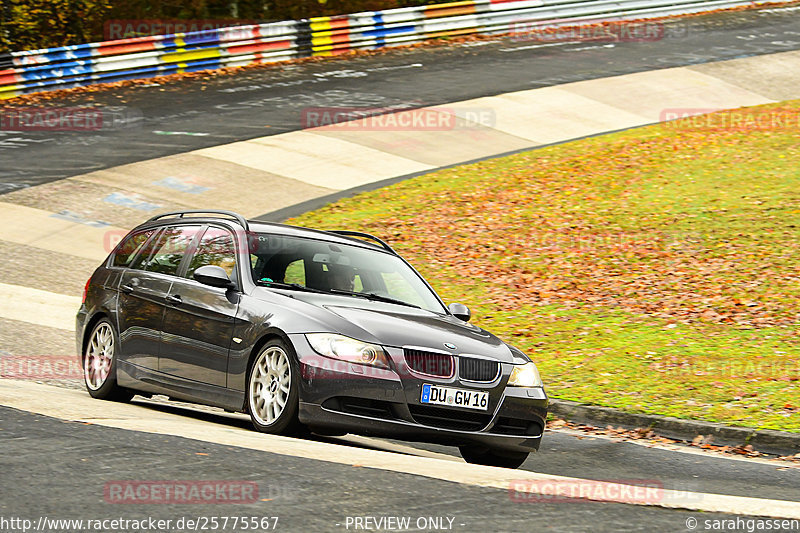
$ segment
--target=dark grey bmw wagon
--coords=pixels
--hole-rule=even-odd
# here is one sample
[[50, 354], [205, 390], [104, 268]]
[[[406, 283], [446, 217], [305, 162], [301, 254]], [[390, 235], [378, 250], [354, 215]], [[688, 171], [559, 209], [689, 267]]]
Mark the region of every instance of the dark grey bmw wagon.
[[471, 312], [462, 304], [445, 305], [428, 283], [386, 243], [371, 235], [349, 231], [324, 231], [253, 221], [227, 211], [179, 211], [155, 216], [129, 233], [88, 280], [77, 319], [77, 344], [87, 389], [94, 398], [128, 401], [134, 394], [163, 396], [248, 413], [258, 431], [287, 434], [309, 431], [325, 435], [352, 433], [456, 445], [467, 462], [516, 468], [540, 445], [549, 402], [536, 366], [526, 355], [484, 330], [468, 323]]

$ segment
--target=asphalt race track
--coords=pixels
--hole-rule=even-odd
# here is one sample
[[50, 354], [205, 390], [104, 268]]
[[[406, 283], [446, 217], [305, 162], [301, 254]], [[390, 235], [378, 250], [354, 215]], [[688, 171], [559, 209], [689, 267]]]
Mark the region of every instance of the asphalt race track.
[[[167, 436], [157, 436], [67, 422], [0, 407], [2, 455], [0, 462], [5, 482], [13, 480], [18, 500], [0, 503], [0, 516], [88, 519], [120, 517], [133, 519], [145, 516], [176, 520], [182, 517], [238, 515], [279, 518], [277, 531], [347, 531], [347, 516], [411, 516], [413, 524], [421, 517], [453, 517], [446, 530], [467, 532], [478, 531], [516, 532], [545, 530], [557, 532], [586, 531], [684, 531], [686, 519], [698, 513], [627, 505], [579, 501], [556, 503], [514, 503], [507, 492], [419, 478], [415, 476], [295, 458]], [[250, 504], [184, 505], [117, 505], [105, 502], [102, 489], [107, 482], [143, 478], [142, 465], [147, 465], [145, 478], [155, 480], [184, 479], [243, 480], [258, 482], [260, 499], [269, 499]], [[53, 462], [35, 461], [35, 457], [52, 457]], [[736, 519], [733, 515], [714, 515], [714, 518]]]
[[[56, 519], [140, 518], [146, 516], [175, 520], [185, 516], [277, 516], [284, 530], [340, 531], [356, 529], [345, 525], [350, 517], [449, 517], [453, 522], [443, 530], [483, 531], [687, 531], [687, 520], [736, 520], [737, 516], [713, 511], [726, 503], [724, 494], [741, 498], [732, 508], [739, 514], [752, 502], [764, 502], [764, 514], [797, 516], [796, 503], [780, 512], [778, 506], [798, 492], [797, 469], [774, 461], [753, 461], [707, 456], [690, 452], [647, 449], [635, 444], [610, 442], [550, 431], [544, 448], [519, 471], [467, 465], [442, 447], [413, 445], [361, 437], [291, 439], [254, 434], [244, 416], [136, 399], [133, 405], [115, 405], [86, 398], [80, 392], [56, 389], [50, 397], [28, 403], [23, 411], [0, 406], [3, 450], [0, 467], [20, 497], [3, 499], [0, 514], [37, 521], [41, 517]], [[682, 509], [663, 509], [655, 498], [647, 505], [626, 505], [610, 502], [522, 497], [505, 488], [516, 480], [547, 478], [549, 472], [633, 484], [650, 484], [678, 493]], [[211, 504], [125, 503], [116, 501], [107, 486], [139, 480], [184, 482], [194, 480], [213, 480], [257, 484], [258, 501], [240, 505], [217, 497]], [[73, 416], [87, 404], [104, 406], [86, 419]], [[17, 404], [21, 394], [0, 384], [0, 390]], [[42, 385], [29, 385], [22, 389], [45, 390]], [[51, 412], [57, 418], [32, 413]], [[486, 483], [491, 479], [505, 480], [499, 484]], [[405, 530], [438, 530], [412, 527]]]
[[[279, 518], [269, 531], [403, 531], [747, 531], [755, 517], [799, 518], [800, 484], [797, 464], [771, 458], [746, 459], [668, 445], [650, 446], [567, 430], [547, 431], [540, 452], [529, 457], [517, 476], [538, 474], [628, 484], [651, 482], [686, 496], [680, 508], [666, 508], [655, 500], [637, 506], [610, 501], [515, 499], [507, 489], [510, 472], [464, 464], [454, 448], [361, 437], [286, 439], [252, 433], [246, 417], [158, 400], [136, 399], [131, 407], [90, 400], [73, 380], [21, 388], [0, 379], [0, 532], [23, 530], [5, 519], [66, 519], [192, 519], [229, 516]], [[498, 38], [399, 50], [347, 58], [247, 70], [234, 74], [63, 95], [47, 99], [46, 105], [68, 107], [97, 106], [117, 117], [119, 123], [95, 132], [0, 132], [0, 194], [116, 166], [212, 146], [302, 129], [302, 109], [310, 107], [382, 107], [400, 109], [443, 104], [510, 92], [649, 70], [800, 50], [800, 8], [788, 8], [713, 15], [669, 22], [663, 40], [652, 42], [535, 44]], [[127, 480], [236, 480], [258, 484], [258, 500], [248, 504], [120, 504], [107, 499], [108, 484]], [[30, 323], [0, 320], [0, 353], [29, 353], [35, 343], [38, 353], [62, 353], [69, 341], [62, 330], [53, 331]], [[37, 273], [36, 287], [57, 292], [65, 283], [83, 286], [86, 259]], [[3, 283], [27, 285], [28, 271], [49, 257], [43, 250], [25, 260], [0, 241], [7, 263], [0, 267]], [[406, 529], [378, 527], [363, 518], [409, 517], [412, 525]], [[706, 520], [740, 520], [727, 527], [706, 529]], [[38, 531], [85, 531], [97, 529], [51, 525]], [[436, 463], [446, 477], [426, 474], [424, 465]], [[160, 530], [128, 525], [100, 530], [117, 531]], [[164, 423], [151, 429], [146, 424], [152, 417]], [[244, 531], [230, 526], [207, 531]], [[203, 530], [172, 526], [162, 530]]]

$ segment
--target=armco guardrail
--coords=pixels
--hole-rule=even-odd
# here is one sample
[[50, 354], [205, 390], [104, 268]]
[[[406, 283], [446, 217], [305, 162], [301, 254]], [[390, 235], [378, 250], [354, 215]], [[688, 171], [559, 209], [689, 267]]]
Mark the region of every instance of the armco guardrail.
[[333, 55], [355, 49], [370, 49], [411, 44], [432, 38], [480, 33], [489, 34], [514, 33], [538, 24], [568, 25], [617, 20], [636, 20], [779, 2], [727, 0], [470, 0], [452, 3], [219, 29], [181, 34], [151, 36], [39, 50], [0, 54], [0, 100], [28, 93], [83, 86], [106, 82], [261, 63], [275, 62], [299, 57]]

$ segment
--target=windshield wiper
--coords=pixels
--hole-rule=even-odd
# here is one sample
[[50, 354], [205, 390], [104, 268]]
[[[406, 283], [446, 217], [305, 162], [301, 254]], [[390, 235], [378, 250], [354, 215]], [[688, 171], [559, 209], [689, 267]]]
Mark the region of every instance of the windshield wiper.
[[331, 289], [327, 292], [338, 294], [352, 296], [365, 298], [374, 301], [378, 301], [411, 307], [421, 309], [421, 307], [404, 301], [373, 293], [351, 291], [339, 289]]
[[421, 307], [404, 301], [373, 293], [367, 293], [338, 289], [322, 290], [294, 283], [287, 283], [263, 280], [259, 280], [255, 283], [271, 287], [283, 289], [326, 294], [335, 294], [359, 297], [374, 301], [378, 301], [411, 307], [420, 309]]
[[283, 289], [303, 291], [306, 292], [323, 293], [327, 293], [327, 291], [316, 289], [295, 283], [287, 283], [263, 280], [259, 280], [255, 283], [266, 286]]

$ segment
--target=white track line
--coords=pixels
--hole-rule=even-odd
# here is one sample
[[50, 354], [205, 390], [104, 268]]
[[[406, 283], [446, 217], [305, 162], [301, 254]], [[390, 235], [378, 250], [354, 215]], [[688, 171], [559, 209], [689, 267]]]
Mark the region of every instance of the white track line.
[[50, 211], [0, 201], [0, 240], [92, 260], [99, 262], [109, 254], [111, 238], [123, 236], [127, 232], [111, 225], [99, 227], [73, 220], [65, 219]]
[[63, 330], [74, 331], [75, 327], [75, 317], [80, 305], [80, 297], [64, 295], [27, 287], [0, 283], [0, 318], [10, 319]]

